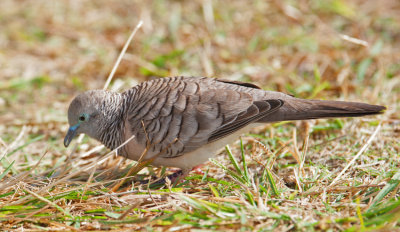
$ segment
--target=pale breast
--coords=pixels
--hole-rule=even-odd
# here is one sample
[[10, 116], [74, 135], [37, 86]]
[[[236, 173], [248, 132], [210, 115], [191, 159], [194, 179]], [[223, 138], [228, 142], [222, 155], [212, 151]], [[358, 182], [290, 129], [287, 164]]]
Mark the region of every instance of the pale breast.
[[190, 171], [194, 167], [203, 163], [209, 160], [209, 158], [213, 158], [224, 146], [238, 140], [239, 136], [250, 131], [252, 129], [263, 124], [258, 123], [254, 123], [247, 126], [229, 135], [214, 142], [205, 145], [191, 152], [186, 153], [174, 158], [167, 158], [159, 157], [154, 160], [153, 165], [160, 166], [176, 167], [180, 168], [185, 171], [186, 170]]
[[124, 134], [124, 141], [131, 139], [121, 150], [120, 155], [121, 155], [129, 159], [137, 161], [140, 158], [143, 153], [145, 149], [145, 144], [140, 144], [137, 140], [132, 133], [128, 122], [125, 122], [125, 126], [123, 134]]

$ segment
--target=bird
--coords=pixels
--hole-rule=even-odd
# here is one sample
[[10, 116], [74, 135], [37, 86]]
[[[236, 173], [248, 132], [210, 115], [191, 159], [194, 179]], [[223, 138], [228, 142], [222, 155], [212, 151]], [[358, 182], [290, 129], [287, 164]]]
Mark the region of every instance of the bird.
[[[220, 149], [238, 139], [241, 135], [262, 124], [282, 121], [305, 120], [322, 118], [353, 117], [380, 114], [386, 110], [385, 106], [367, 104], [356, 102], [302, 99], [280, 92], [263, 90], [255, 84], [216, 78], [181, 76], [160, 78], [143, 82], [121, 93], [102, 90], [90, 90], [77, 95], [70, 104], [68, 110], [68, 118], [69, 128], [64, 140], [65, 148], [69, 145], [74, 137], [82, 133], [99, 141], [112, 151], [117, 148], [117, 154], [132, 160], [139, 160], [144, 153], [147, 160], [152, 160], [152, 165], [166, 167], [180, 168], [179, 178], [187, 176], [189, 172], [215, 156]], [[125, 145], [121, 146], [127, 139], [131, 139]]]

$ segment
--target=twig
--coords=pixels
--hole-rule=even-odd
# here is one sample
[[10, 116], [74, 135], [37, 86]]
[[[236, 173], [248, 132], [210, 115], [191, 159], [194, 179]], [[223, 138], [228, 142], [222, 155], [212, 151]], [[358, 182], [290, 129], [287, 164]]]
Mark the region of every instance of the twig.
[[346, 166], [332, 182], [328, 187], [332, 186], [333, 185], [337, 182], [350, 166], [354, 164], [355, 160], [359, 158], [359, 157], [368, 147], [371, 143], [373, 139], [374, 139], [381, 128], [381, 124], [379, 124], [373, 133], [370, 137], [367, 142], [361, 149]]
[[344, 34], [339, 34], [340, 38], [346, 41], [359, 45], [366, 47], [370, 46], [369, 45], [368, 42], [360, 39], [349, 36]]
[[125, 44], [113, 68], [108, 77], [103, 89], [106, 90], [108, 87], [123, 57], [126, 52], [127, 49], [133, 38], [140, 27], [142, 26], [143, 22], [144, 21], [140, 20], [136, 27], [133, 30]]
[[304, 192], [303, 191], [303, 189], [302, 189], [298, 173], [297, 174], [296, 168], [293, 168], [293, 170], [295, 177], [296, 183], [298, 187], [300, 193]]
[[0, 159], [1, 161], [3, 158], [7, 158], [7, 156], [6, 156], [9, 150], [15, 146], [19, 141], [25, 133], [27, 127], [24, 125], [21, 130], [17, 137], [10, 145], [6, 146]]
[[121, 220], [125, 218], [133, 209], [139, 207], [142, 202], [143, 201], [139, 201], [137, 202], [128, 209], [122, 214], [118, 217], [118, 220]]
[[292, 136], [293, 144], [294, 149], [293, 150], [292, 155], [295, 159], [298, 164], [300, 165], [301, 163], [301, 158], [300, 153], [298, 149], [297, 142], [297, 131], [295, 127], [293, 130]]
[[310, 132], [309, 134], [310, 128], [310, 127], [309, 123], [305, 122], [304, 121], [305, 125], [305, 134], [302, 148], [302, 152], [301, 163], [299, 169], [300, 171], [301, 169], [303, 176], [304, 174], [304, 165], [306, 158], [307, 153], [308, 149], [309, 139]]
[[155, 200], [152, 195], [150, 189], [149, 184], [150, 186], [150, 182], [148, 182], [148, 186], [147, 190], [150, 197], [153, 203], [157, 206], [159, 205]]

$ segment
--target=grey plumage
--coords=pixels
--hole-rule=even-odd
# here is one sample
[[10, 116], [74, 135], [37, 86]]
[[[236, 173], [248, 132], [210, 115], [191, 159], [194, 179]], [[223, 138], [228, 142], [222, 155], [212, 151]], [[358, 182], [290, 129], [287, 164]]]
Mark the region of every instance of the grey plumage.
[[156, 165], [181, 167], [186, 175], [195, 166], [205, 161], [215, 153], [215, 149], [234, 139], [237, 133], [242, 133], [251, 129], [255, 123], [264, 123], [289, 120], [299, 120], [332, 117], [352, 117], [377, 114], [382, 113], [386, 107], [353, 102], [312, 100], [299, 99], [279, 92], [265, 91], [252, 84], [201, 77], [171, 77], [145, 82], [122, 93], [116, 93], [100, 90], [88, 91], [77, 96], [72, 102], [68, 110], [68, 119], [71, 127], [64, 141], [66, 147], [77, 133], [85, 133], [101, 142], [112, 150], [117, 147], [134, 134], [135, 138], [120, 150], [119, 154], [131, 159], [137, 160], [148, 143], [150, 148], [145, 158], [150, 158], [157, 155], [154, 161]]

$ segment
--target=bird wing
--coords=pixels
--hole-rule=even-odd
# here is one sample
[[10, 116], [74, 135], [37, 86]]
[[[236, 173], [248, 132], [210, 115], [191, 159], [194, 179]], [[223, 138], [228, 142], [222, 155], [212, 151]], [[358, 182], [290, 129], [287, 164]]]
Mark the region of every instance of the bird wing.
[[267, 115], [272, 113], [279, 109], [283, 105], [283, 101], [279, 99], [271, 99], [267, 100], [261, 101], [256, 101], [248, 108], [244, 111], [240, 113], [236, 116], [232, 122], [223, 124], [222, 126], [212, 133], [207, 142], [212, 142], [224, 137], [240, 129], [253, 122], [257, 122], [259, 119], [263, 118]]
[[149, 143], [152, 153], [158, 153], [162, 157], [177, 157], [233, 133], [251, 123], [256, 121], [277, 110], [283, 105], [283, 101], [277, 99], [273, 99], [258, 101], [254, 101], [251, 95], [247, 93], [234, 90], [224, 89], [201, 89], [197, 83], [184, 83], [185, 87], [179, 86], [172, 86], [165, 91], [157, 95], [150, 98], [133, 112], [130, 113], [131, 119], [129, 120], [132, 130], [137, 132], [137, 138], [143, 143]]
[[235, 85], [241, 86], [249, 88], [259, 89], [263, 89], [262, 88], [252, 83], [238, 81], [232, 80], [220, 79], [216, 79], [213, 81]]

